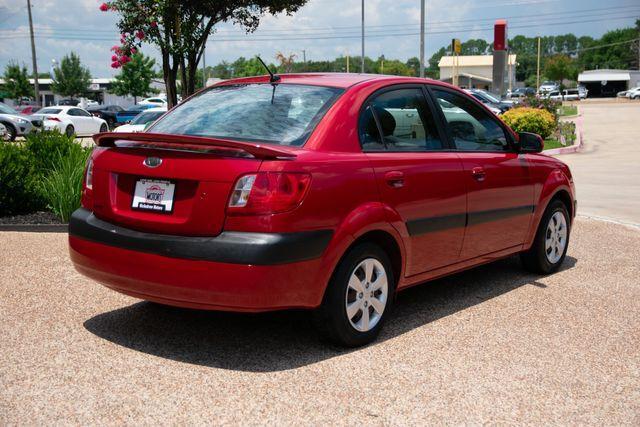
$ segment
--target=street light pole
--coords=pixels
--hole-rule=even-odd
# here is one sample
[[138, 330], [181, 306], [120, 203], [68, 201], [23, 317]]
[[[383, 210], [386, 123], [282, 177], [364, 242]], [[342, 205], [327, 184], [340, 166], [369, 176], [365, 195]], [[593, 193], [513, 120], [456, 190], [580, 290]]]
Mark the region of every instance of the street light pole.
[[420, 77], [423, 78], [425, 77], [425, 65], [424, 61], [425, 47], [425, 0], [421, 0], [421, 4], [420, 27]]
[[361, 44], [362, 42], [361, 51], [361, 73], [365, 73], [365, 26], [364, 28], [365, 22], [365, 12], [364, 8], [365, 2], [366, 1], [362, 0], [361, 13], [361, 22], [362, 30], [361, 28], [362, 33], [361, 37], [362, 39]]
[[40, 99], [39, 86], [37, 66], [37, 60], [36, 55], [34, 35], [32, 15], [31, 4], [30, 0], [27, 0], [27, 5], [29, 22], [30, 32], [31, 49], [32, 53], [33, 72], [34, 78], [34, 94], [37, 105], [40, 105]]

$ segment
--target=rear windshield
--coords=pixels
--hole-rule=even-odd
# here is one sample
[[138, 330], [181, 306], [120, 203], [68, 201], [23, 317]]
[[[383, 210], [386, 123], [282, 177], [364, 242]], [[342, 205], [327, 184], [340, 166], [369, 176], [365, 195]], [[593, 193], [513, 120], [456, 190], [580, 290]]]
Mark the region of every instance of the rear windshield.
[[58, 114], [63, 110], [59, 109], [49, 108], [45, 108], [37, 112], [40, 114]]
[[164, 111], [158, 111], [154, 112], [145, 112], [141, 113], [137, 116], [131, 121], [131, 124], [137, 124], [139, 125], [148, 123], [154, 121], [164, 114]]
[[281, 84], [274, 86], [267, 84], [245, 84], [214, 87], [195, 96], [188, 101], [178, 106], [149, 128], [150, 132], [204, 136], [296, 146], [301, 146], [329, 107], [342, 92], [340, 89], [316, 86]]

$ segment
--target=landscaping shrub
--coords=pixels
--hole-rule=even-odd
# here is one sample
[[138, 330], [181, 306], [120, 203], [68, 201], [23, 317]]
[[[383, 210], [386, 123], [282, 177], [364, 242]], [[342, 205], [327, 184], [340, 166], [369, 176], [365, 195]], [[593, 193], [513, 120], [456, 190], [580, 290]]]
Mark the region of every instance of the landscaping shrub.
[[565, 122], [559, 122], [558, 125], [557, 132], [558, 136], [558, 140], [564, 145], [570, 146], [574, 144], [576, 140], [576, 126], [574, 122], [567, 121]]
[[86, 149], [77, 144], [73, 144], [72, 146], [67, 148], [66, 152], [59, 152], [53, 157], [56, 158], [52, 170], [43, 177], [41, 184], [42, 193], [51, 211], [59, 217], [62, 221], [67, 222], [73, 212], [80, 207], [83, 176], [85, 166], [87, 159], [91, 152], [91, 149]]
[[29, 152], [33, 160], [36, 173], [41, 172], [44, 176], [52, 170], [60, 158], [65, 157], [72, 148], [78, 145], [74, 141], [74, 137], [63, 134], [56, 130], [54, 131], [35, 132], [29, 134], [25, 137], [26, 141], [24, 145]]
[[538, 134], [543, 138], [547, 138], [555, 131], [557, 124], [556, 120], [552, 114], [545, 109], [541, 109], [526, 107], [518, 107], [505, 112], [501, 117], [515, 132], [530, 132]]
[[18, 145], [6, 143], [0, 143], [0, 216], [17, 215], [31, 212], [43, 209], [45, 205], [40, 195], [37, 181], [34, 177], [34, 169], [33, 160], [29, 153], [22, 147]]
[[545, 98], [540, 98], [533, 96], [527, 96], [520, 104], [521, 107], [526, 107], [531, 108], [542, 109], [547, 111], [552, 114], [555, 120], [558, 121], [558, 110], [562, 103], [563, 102]]
[[80, 206], [81, 186], [86, 159], [91, 151], [74, 142], [73, 137], [68, 137], [57, 132], [39, 132], [27, 135], [25, 143], [12, 143], [0, 144], [0, 216], [19, 215], [49, 209], [66, 222], [72, 212]]

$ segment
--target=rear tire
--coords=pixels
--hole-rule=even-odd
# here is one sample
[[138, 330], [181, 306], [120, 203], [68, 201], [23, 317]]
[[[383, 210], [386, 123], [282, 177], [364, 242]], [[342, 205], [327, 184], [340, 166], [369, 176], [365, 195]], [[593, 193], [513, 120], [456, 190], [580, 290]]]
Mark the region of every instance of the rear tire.
[[565, 258], [569, 243], [571, 223], [566, 205], [561, 200], [554, 200], [548, 206], [540, 222], [532, 247], [527, 251], [521, 253], [521, 258], [524, 268], [532, 272], [542, 274], [549, 274], [558, 270]]
[[108, 131], [108, 127], [107, 124], [103, 123], [104, 124], [101, 124], [99, 132], [102, 133], [106, 132]]
[[328, 285], [322, 305], [314, 313], [314, 322], [321, 335], [338, 345], [348, 347], [362, 346], [375, 340], [391, 310], [395, 288], [395, 279], [388, 255], [377, 245], [370, 243], [362, 243], [354, 247], [345, 254], [336, 269]]
[[67, 137], [71, 137], [74, 135], [75, 131], [74, 127], [72, 125], [68, 125], [65, 130], [65, 134]]

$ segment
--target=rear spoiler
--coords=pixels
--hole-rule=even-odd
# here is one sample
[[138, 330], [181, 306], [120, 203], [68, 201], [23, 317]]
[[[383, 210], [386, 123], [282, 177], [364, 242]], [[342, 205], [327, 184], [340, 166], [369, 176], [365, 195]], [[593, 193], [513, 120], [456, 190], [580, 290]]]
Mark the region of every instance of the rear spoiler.
[[193, 147], [202, 148], [216, 148], [223, 147], [246, 152], [257, 158], [266, 159], [273, 159], [290, 160], [297, 157], [293, 150], [288, 149], [274, 145], [266, 145], [258, 143], [233, 141], [224, 139], [186, 135], [163, 134], [142, 132], [136, 133], [122, 133], [108, 132], [93, 135], [93, 139], [96, 145], [102, 147], [117, 147], [119, 141], [124, 141], [131, 142], [126, 145], [130, 147], [138, 144], [145, 147], [169, 148], [173, 147], [177, 149]]

